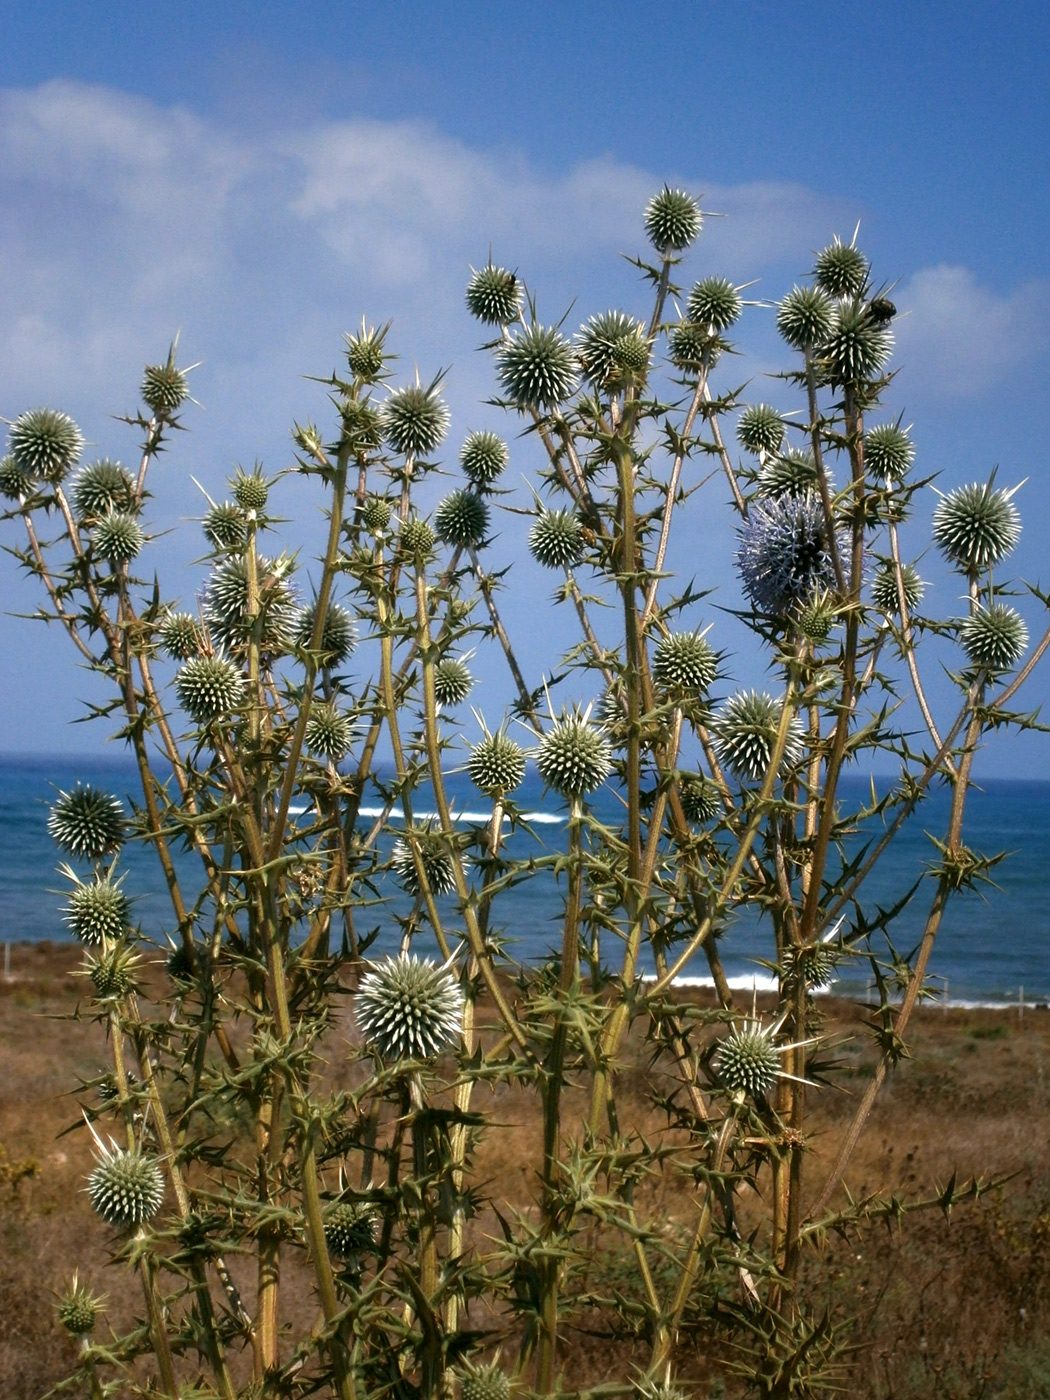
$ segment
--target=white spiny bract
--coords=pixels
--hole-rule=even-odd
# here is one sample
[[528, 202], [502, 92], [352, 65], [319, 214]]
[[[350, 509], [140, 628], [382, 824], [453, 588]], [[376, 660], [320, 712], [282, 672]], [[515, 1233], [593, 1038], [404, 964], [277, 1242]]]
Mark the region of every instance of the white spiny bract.
[[671, 188], [665, 185], [661, 192], [650, 199], [644, 212], [643, 221], [646, 234], [653, 247], [663, 255], [682, 251], [693, 243], [701, 231], [703, 218], [698, 202], [685, 191]]
[[574, 798], [585, 796], [603, 783], [611, 771], [611, 748], [602, 731], [589, 723], [586, 716], [575, 714], [558, 719], [542, 738], [535, 754], [536, 766], [547, 787], [567, 797]]
[[413, 956], [390, 958], [372, 965], [361, 981], [354, 1003], [354, 1015], [365, 1043], [385, 1061], [431, 1059], [452, 1047], [461, 1033], [463, 996], [456, 977], [448, 967]]
[[701, 693], [707, 690], [717, 677], [718, 657], [705, 638], [697, 633], [672, 633], [660, 640], [654, 652], [652, 670], [654, 681], [671, 691]]
[[576, 338], [576, 354], [581, 369], [586, 379], [597, 388], [601, 388], [609, 380], [631, 368], [623, 363], [624, 350], [636, 340], [640, 340], [644, 356], [640, 369], [645, 367], [645, 329], [638, 320], [619, 310], [612, 310], [592, 317], [580, 328]]
[[510, 1380], [497, 1361], [476, 1365], [465, 1361], [461, 1363], [459, 1374], [460, 1388], [460, 1400], [509, 1400], [510, 1390]]
[[391, 449], [405, 456], [424, 457], [435, 451], [445, 437], [450, 421], [449, 410], [438, 394], [436, 384], [426, 387], [417, 384], [403, 387], [392, 392], [382, 411], [383, 434]]
[[761, 403], [749, 406], [743, 410], [737, 423], [736, 433], [738, 442], [748, 451], [756, 455], [777, 453], [782, 446], [785, 433], [785, 423], [778, 411], [770, 405]]
[[526, 757], [524, 749], [502, 731], [492, 734], [488, 734], [471, 750], [467, 765], [469, 776], [479, 790], [491, 796], [500, 797], [516, 789], [524, 779], [526, 768]]
[[934, 511], [932, 529], [934, 542], [951, 564], [964, 573], [975, 574], [999, 564], [1015, 547], [1021, 532], [1020, 515], [1011, 498], [1015, 491], [994, 487], [990, 482], [964, 485], [943, 496]]
[[[451, 857], [438, 838], [432, 832], [422, 831], [415, 834], [419, 858], [427, 883], [433, 895], [442, 895], [451, 891], [455, 885], [454, 865]], [[391, 855], [391, 869], [407, 893], [416, 897], [423, 892], [412, 844], [407, 839], [399, 838], [394, 843]]]
[[385, 331], [366, 327], [363, 320], [360, 335], [347, 334], [345, 338], [348, 367], [355, 379], [364, 384], [375, 384], [382, 376], [386, 361], [386, 355], [384, 347]]
[[68, 792], [61, 792], [51, 808], [47, 824], [49, 834], [66, 852], [79, 859], [95, 860], [118, 851], [126, 839], [126, 822], [120, 798], [91, 786], [78, 784]]
[[128, 926], [130, 914], [130, 900], [122, 889], [120, 880], [114, 880], [111, 875], [97, 878], [90, 882], [80, 882], [67, 867], [63, 871], [76, 881], [66, 903], [65, 920], [75, 937], [85, 945], [98, 946], [121, 937]]
[[979, 607], [962, 622], [959, 631], [959, 638], [972, 666], [996, 673], [1008, 671], [1020, 660], [1028, 646], [1029, 636], [1027, 626], [1018, 612], [1006, 604], [994, 602], [988, 605]]
[[91, 533], [92, 548], [96, 556], [115, 567], [127, 565], [140, 553], [145, 541], [145, 534], [134, 514], [124, 511], [110, 510], [96, 522]]
[[[711, 719], [709, 727], [715, 749], [721, 763], [740, 779], [755, 782], [764, 778], [771, 762], [782, 715], [782, 702], [767, 693], [750, 690], [738, 693], [727, 699]], [[803, 749], [803, 730], [797, 715], [791, 715], [781, 766], [787, 768], [795, 765], [801, 760]]]
[[[820, 500], [812, 491], [798, 495], [786, 495], [754, 501], [747, 517], [737, 532], [739, 541], [735, 562], [747, 597], [756, 611], [781, 619], [820, 590], [834, 588], [836, 581], [832, 559], [827, 546], [825, 517]], [[840, 550], [846, 550], [849, 541], [840, 536]]]
[[244, 678], [239, 668], [230, 660], [220, 655], [194, 657], [185, 663], [177, 674], [175, 682], [176, 693], [181, 706], [195, 723], [203, 726], [230, 715], [244, 702], [246, 686]]
[[465, 548], [476, 547], [483, 543], [489, 527], [489, 507], [483, 498], [474, 491], [465, 489], [457, 489], [447, 495], [440, 503], [434, 515], [434, 526], [437, 537], [444, 543]]
[[862, 297], [866, 287], [869, 271], [869, 264], [863, 253], [851, 244], [844, 244], [837, 238], [817, 255], [814, 272], [818, 286], [830, 296], [856, 298]]
[[579, 562], [584, 546], [582, 525], [577, 516], [569, 509], [542, 509], [528, 535], [528, 546], [535, 560], [545, 568], [571, 568]]
[[905, 477], [914, 459], [915, 447], [907, 433], [898, 424], [880, 424], [867, 430], [863, 436], [864, 466], [867, 474], [888, 482], [899, 482]]
[[460, 464], [465, 475], [476, 491], [483, 492], [489, 489], [507, 467], [509, 460], [509, 448], [505, 441], [492, 431], [477, 431], [469, 434], [463, 444], [460, 454]]
[[127, 511], [132, 507], [134, 496], [134, 483], [130, 474], [120, 463], [104, 458], [81, 468], [72, 480], [69, 495], [75, 516], [81, 523], [94, 522], [111, 511]]
[[765, 1095], [774, 1084], [781, 1071], [781, 1051], [773, 1042], [775, 1026], [763, 1027], [759, 1021], [745, 1021], [721, 1041], [712, 1062], [714, 1071], [722, 1085], [732, 1094], [740, 1093], [757, 1100]]
[[485, 267], [473, 272], [466, 292], [466, 304], [471, 315], [485, 324], [505, 326], [518, 318], [523, 300], [523, 288], [515, 273], [490, 262]]
[[433, 678], [435, 698], [438, 704], [447, 707], [452, 707], [462, 703], [469, 695], [474, 683], [473, 678], [466, 664], [458, 658], [445, 657], [434, 665]]
[[496, 354], [496, 370], [502, 391], [511, 404], [523, 411], [545, 412], [554, 409], [574, 392], [577, 385], [576, 361], [570, 341], [555, 328], [532, 323], [502, 343]]
[[69, 415], [49, 408], [41, 408], [28, 411], [20, 415], [10, 427], [8, 439], [8, 448], [17, 465], [31, 481], [38, 478], [56, 485], [78, 461], [84, 445], [84, 439], [77, 425]]
[[112, 1141], [108, 1147], [96, 1138], [98, 1163], [88, 1178], [87, 1192], [93, 1209], [104, 1222], [116, 1228], [128, 1229], [140, 1226], [152, 1218], [159, 1210], [164, 1197], [164, 1180], [158, 1161], [140, 1149], [124, 1150]]

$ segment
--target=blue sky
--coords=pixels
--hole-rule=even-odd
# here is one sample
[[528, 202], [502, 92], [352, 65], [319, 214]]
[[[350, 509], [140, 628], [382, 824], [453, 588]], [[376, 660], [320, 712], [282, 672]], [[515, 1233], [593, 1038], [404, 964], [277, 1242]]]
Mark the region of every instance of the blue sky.
[[[344, 330], [391, 317], [405, 375], [446, 367], [454, 419], [448, 459], [468, 427], [501, 425], [480, 403], [493, 387], [461, 300], [468, 267], [488, 254], [522, 270], [547, 318], [559, 318], [576, 296], [571, 322], [615, 304], [638, 310], [645, 298], [618, 253], [642, 251], [641, 207], [665, 179], [691, 188], [726, 219], [712, 220], [683, 277], [713, 272], [760, 280], [754, 294], [775, 300], [809, 269], [814, 248], [861, 223], [861, 242], [881, 277], [897, 282], [899, 375], [888, 405], [914, 424], [920, 466], [948, 486], [984, 477], [997, 462], [1003, 483], [1029, 478], [1018, 499], [1026, 523], [1015, 572], [1050, 587], [1050, 489], [1044, 440], [1050, 345], [1050, 62], [1050, 28], [1037, 5], [761, 3], [452, 4], [64, 4], [0, 5], [0, 415], [48, 401], [75, 414], [97, 453], [133, 456], [133, 443], [110, 415], [131, 408], [143, 361], [160, 357], [179, 328], [201, 406], [157, 475], [156, 523], [200, 513], [191, 473], [215, 493], [235, 461], [288, 465], [291, 419], [323, 414], [323, 397], [301, 376], [333, 369]], [[1, 749], [67, 749], [97, 745], [99, 733], [69, 724], [88, 685], [54, 634], [3, 617], [0, 644], [23, 663], [0, 694]], [[1050, 745], [1030, 739], [998, 746], [997, 771], [1050, 777]], [[767, 313], [752, 312], [740, 331], [752, 373], [781, 364]], [[189, 602], [197, 539], [166, 536], [155, 552]], [[728, 527], [702, 524], [689, 552], [725, 574], [732, 543]], [[3, 595], [14, 612], [36, 601], [7, 568]], [[524, 529], [508, 517], [502, 549], [518, 554]], [[935, 576], [939, 607], [952, 611], [952, 580]], [[1030, 689], [1031, 705], [1050, 694], [1044, 680]]]

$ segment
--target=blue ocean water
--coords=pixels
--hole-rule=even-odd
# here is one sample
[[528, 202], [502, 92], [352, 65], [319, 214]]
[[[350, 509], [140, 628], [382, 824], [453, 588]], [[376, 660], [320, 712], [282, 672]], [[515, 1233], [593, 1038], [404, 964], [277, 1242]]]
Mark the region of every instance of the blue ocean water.
[[[992, 780], [970, 794], [964, 836], [968, 845], [987, 854], [1006, 850], [1008, 857], [993, 871], [997, 888], [962, 895], [950, 902], [930, 965], [936, 983], [952, 1003], [1014, 1003], [1023, 987], [1026, 1002], [1050, 1002], [1050, 783]], [[57, 792], [80, 779], [123, 795], [136, 792], [136, 774], [126, 756], [0, 757], [0, 941], [67, 940], [62, 914], [63, 895], [70, 883], [56, 870], [61, 857], [46, 831], [48, 809]], [[562, 895], [552, 874], [542, 874], [503, 895], [495, 910], [512, 956], [526, 962], [538, 961], [556, 944]], [[925, 833], [943, 835], [949, 797], [942, 791], [932, 793], [908, 827], [895, 839], [865, 889], [867, 906], [893, 904], [937, 854]], [[135, 916], [148, 936], [160, 940], [173, 921], [156, 859], [146, 847], [132, 843], [121, 856], [121, 868], [127, 871], [125, 887], [135, 900]], [[738, 986], [763, 985], [768, 974], [757, 960], [770, 955], [768, 927], [744, 916], [728, 930], [720, 945], [728, 974]], [[520, 807], [534, 811], [533, 834], [514, 836], [510, 853], [525, 856], [561, 849], [565, 814], [532, 774], [518, 795]], [[894, 944], [904, 953], [917, 942], [932, 889], [921, 892], [893, 926]], [[396, 936], [392, 914], [406, 909], [396, 895], [388, 909], [361, 916], [361, 928], [381, 923], [380, 947], [393, 947]], [[452, 775], [449, 783], [464, 817], [484, 813], [484, 802], [461, 776]], [[870, 973], [862, 959], [841, 968], [839, 990], [862, 991]], [[703, 978], [707, 967], [700, 956], [684, 975]], [[598, 804], [608, 803], [611, 819], [618, 803], [613, 794], [598, 794]], [[196, 862], [187, 857], [186, 873], [195, 880]], [[450, 900], [450, 927], [456, 923]]]

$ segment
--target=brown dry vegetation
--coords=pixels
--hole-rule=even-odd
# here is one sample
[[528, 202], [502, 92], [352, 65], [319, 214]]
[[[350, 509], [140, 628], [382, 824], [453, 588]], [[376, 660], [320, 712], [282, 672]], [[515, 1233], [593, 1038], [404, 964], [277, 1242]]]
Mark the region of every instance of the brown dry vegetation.
[[[811, 1300], [841, 1318], [858, 1317], [856, 1361], [845, 1388], [852, 1396], [899, 1400], [929, 1396], [957, 1400], [1020, 1400], [1050, 1394], [1050, 1012], [1029, 1010], [1021, 1024], [1016, 1013], [927, 1008], [918, 1016], [911, 1044], [913, 1055], [889, 1080], [847, 1177], [854, 1195], [898, 1192], [905, 1200], [927, 1196], [952, 1176], [1011, 1176], [1010, 1180], [945, 1220], [937, 1210], [908, 1216], [899, 1228], [878, 1225], [848, 1239], [833, 1238], [808, 1264], [804, 1285]], [[92, 1215], [81, 1187], [92, 1158], [86, 1131], [63, 1132], [79, 1119], [74, 1087], [106, 1068], [106, 1048], [98, 1025], [70, 1018], [81, 995], [78, 950], [41, 944], [14, 949], [12, 982], [0, 982], [0, 1374], [8, 1400], [35, 1400], [71, 1368], [75, 1345], [55, 1324], [53, 1291], [67, 1283], [74, 1267], [108, 1298], [113, 1324], [125, 1326], [142, 1306], [135, 1278], [106, 1264], [114, 1240]], [[477, 1165], [490, 1199], [527, 1210], [534, 1191], [532, 1100], [506, 1089], [494, 1100], [476, 1100], [500, 1126], [483, 1142]], [[822, 1007], [846, 1068], [844, 1083], [863, 1084], [874, 1054], [849, 1006], [828, 1002]], [[814, 1095], [813, 1181], [853, 1106], [850, 1094], [826, 1090]], [[609, 1375], [613, 1355], [607, 1341], [577, 1335], [567, 1338], [564, 1384], [573, 1386]], [[639, 1128], [661, 1128], [644, 1099], [646, 1052], [639, 1041], [627, 1054], [624, 1103]], [[632, 1260], [597, 1252], [588, 1286], [631, 1288]], [[687, 1368], [699, 1395], [734, 1395], [734, 1386], [707, 1357], [695, 1357]], [[661, 1188], [670, 1231], [689, 1218], [689, 1194], [670, 1178]], [[288, 1305], [308, 1327], [314, 1305], [305, 1279]], [[615, 1359], [617, 1375], [628, 1374], [631, 1354], [624, 1343]], [[493, 1218], [478, 1217], [479, 1230], [493, 1225]]]

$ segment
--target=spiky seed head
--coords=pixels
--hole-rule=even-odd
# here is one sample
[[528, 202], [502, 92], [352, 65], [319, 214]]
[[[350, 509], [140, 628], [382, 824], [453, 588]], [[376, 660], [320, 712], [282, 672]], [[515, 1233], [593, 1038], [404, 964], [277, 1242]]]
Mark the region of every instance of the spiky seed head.
[[194, 657], [185, 663], [176, 676], [175, 685], [179, 703], [196, 725], [204, 726], [233, 714], [243, 704], [245, 693], [245, 680], [239, 668], [230, 660], [220, 655]]
[[711, 331], [706, 326], [684, 319], [672, 328], [669, 339], [669, 355], [673, 364], [680, 369], [695, 371], [704, 366], [711, 368], [716, 364], [726, 344], [718, 334]]
[[818, 483], [818, 473], [815, 459], [811, 453], [796, 449], [790, 449], [782, 455], [771, 456], [763, 463], [758, 476], [758, 488], [765, 497], [798, 496], [814, 491]]
[[968, 574], [981, 572], [998, 564], [1014, 549], [1021, 532], [1020, 515], [1011, 498], [1012, 493], [995, 487], [990, 483], [973, 483], [956, 489], [942, 497], [933, 513], [932, 531], [934, 542], [950, 562], [960, 571]]
[[351, 715], [329, 702], [316, 702], [312, 705], [305, 731], [305, 742], [310, 751], [333, 763], [340, 763], [351, 750], [355, 729]]
[[260, 555], [256, 561], [257, 595], [258, 612], [254, 617], [249, 610], [248, 566], [244, 558], [233, 557], [223, 560], [212, 571], [205, 586], [202, 611], [214, 642], [221, 647], [233, 650], [245, 648], [253, 636], [257, 636], [261, 648], [272, 655], [285, 654], [293, 645], [300, 614], [294, 590], [288, 580], [293, 565], [286, 555], [276, 559]]
[[119, 798], [87, 784], [78, 784], [68, 792], [61, 792], [51, 808], [47, 824], [49, 833], [62, 849], [77, 859], [95, 860], [119, 851], [126, 838], [126, 824], [123, 807]]
[[391, 958], [373, 965], [362, 979], [354, 1003], [354, 1013], [365, 1043], [386, 1061], [430, 1059], [452, 1047], [462, 1031], [463, 996], [456, 977], [448, 968], [414, 956]]
[[384, 333], [373, 328], [366, 328], [363, 324], [360, 335], [349, 334], [345, 337], [348, 366], [352, 375], [363, 384], [374, 384], [382, 377], [387, 357], [384, 348]]
[[348, 444], [356, 453], [365, 454], [378, 448], [383, 440], [384, 430], [383, 414], [369, 401], [347, 398], [340, 402], [340, 409], [343, 433]]
[[717, 677], [718, 657], [704, 637], [696, 633], [672, 633], [659, 641], [653, 657], [653, 676], [657, 683], [671, 691], [699, 693], [706, 691]]
[[689, 294], [687, 305], [688, 319], [716, 333], [722, 333], [736, 322], [742, 310], [742, 300], [738, 291], [729, 280], [722, 277], [712, 276], [697, 282]]
[[556, 721], [542, 738], [535, 755], [537, 768], [546, 785], [564, 796], [575, 798], [589, 794], [603, 783], [611, 771], [611, 747], [602, 732], [581, 715], [567, 715]]
[[90, 1202], [97, 1215], [107, 1224], [120, 1229], [130, 1229], [146, 1223], [160, 1210], [164, 1194], [164, 1181], [161, 1169], [156, 1159], [138, 1149], [124, 1150], [112, 1143], [109, 1147], [100, 1144], [98, 1164], [89, 1176], [87, 1190]]
[[70, 497], [75, 515], [80, 522], [94, 521], [112, 511], [130, 512], [134, 497], [134, 483], [130, 474], [120, 463], [104, 458], [81, 468], [71, 482]]
[[571, 344], [557, 329], [535, 323], [526, 327], [502, 344], [496, 355], [496, 370], [502, 391], [510, 402], [520, 410], [542, 412], [554, 409], [574, 392], [577, 384], [576, 363]]
[[616, 367], [623, 375], [641, 375], [649, 366], [651, 350], [649, 341], [642, 331], [638, 330], [621, 336], [613, 344], [613, 355]]
[[[96, 1092], [100, 1103], [107, 1106], [117, 1103], [120, 1098], [120, 1089], [115, 1074], [111, 1072], [104, 1072], [98, 1083]], [[130, 1096], [138, 1084], [137, 1076], [132, 1071], [127, 1071], [125, 1076]]]
[[18, 464], [13, 454], [9, 453], [0, 458], [0, 494], [10, 500], [18, 500], [28, 495], [32, 487], [32, 482], [29, 476]]
[[837, 947], [825, 941], [819, 941], [800, 947], [788, 946], [783, 961], [784, 980], [789, 986], [803, 981], [811, 988], [826, 988], [834, 979], [840, 953]]
[[170, 360], [164, 365], [151, 365], [145, 367], [141, 390], [143, 402], [156, 414], [166, 416], [175, 412], [189, 396], [187, 375]]
[[738, 441], [744, 449], [756, 455], [777, 453], [781, 449], [785, 434], [785, 423], [778, 411], [768, 404], [762, 403], [745, 408], [738, 419], [736, 431]]
[[826, 591], [821, 591], [800, 603], [796, 610], [794, 621], [801, 636], [811, 643], [819, 644], [827, 640], [837, 620], [838, 614], [832, 599]]
[[16, 419], [9, 429], [8, 448], [17, 465], [30, 480], [40, 479], [53, 484], [58, 483], [77, 462], [83, 449], [84, 441], [78, 426], [69, 415], [49, 408], [40, 408], [25, 412]]
[[755, 1022], [745, 1022], [742, 1026], [734, 1028], [721, 1042], [712, 1062], [715, 1073], [722, 1084], [731, 1094], [741, 1093], [757, 1100], [765, 1095], [775, 1083], [781, 1067], [780, 1054], [768, 1029]]
[[682, 774], [679, 779], [679, 791], [682, 808], [687, 820], [702, 825], [714, 820], [722, 812], [722, 801], [716, 784], [701, 774]]
[[964, 620], [959, 630], [960, 639], [972, 666], [999, 673], [1012, 669], [1027, 649], [1029, 638], [1027, 626], [1018, 612], [1008, 605], [993, 602], [986, 607], [980, 607]]
[[[782, 713], [782, 703], [767, 693], [750, 690], [738, 693], [728, 698], [712, 718], [709, 726], [715, 749], [721, 763], [742, 781], [758, 782], [764, 778], [771, 762]], [[802, 728], [797, 715], [791, 715], [781, 767], [788, 768], [798, 765], [803, 753]]]
[[382, 420], [384, 437], [391, 448], [401, 454], [422, 457], [431, 454], [444, 439], [449, 425], [450, 414], [435, 385], [427, 387], [415, 384], [393, 391], [383, 408]]
[[571, 568], [578, 564], [583, 553], [584, 543], [582, 524], [571, 510], [563, 509], [549, 510], [543, 509], [528, 533], [528, 546], [536, 562], [547, 568]]
[[366, 501], [361, 518], [363, 526], [372, 534], [378, 534], [389, 526], [392, 516], [392, 505], [387, 499], [371, 496]]
[[482, 492], [489, 489], [507, 467], [509, 460], [509, 448], [505, 441], [492, 431], [476, 431], [469, 434], [463, 444], [460, 454], [460, 462], [463, 472], [476, 491]]
[[247, 542], [247, 521], [244, 511], [236, 502], [224, 501], [212, 506], [206, 514], [202, 522], [203, 531], [210, 544], [217, 550], [242, 550]]
[[74, 1272], [70, 1287], [59, 1296], [57, 1306], [58, 1319], [62, 1327], [74, 1337], [87, 1337], [95, 1328], [99, 1315], [104, 1309], [104, 1298], [95, 1294], [86, 1286], [80, 1283], [76, 1272]]
[[87, 946], [98, 946], [118, 939], [126, 932], [130, 917], [130, 900], [121, 887], [121, 882], [105, 875], [90, 882], [76, 882], [66, 903], [65, 920], [75, 937]]
[[[899, 598], [896, 571], [892, 563], [885, 563], [877, 569], [872, 580], [871, 591], [873, 602], [880, 611], [889, 615], [896, 615], [899, 611]], [[905, 563], [902, 568], [902, 577], [904, 588], [905, 603], [910, 616], [921, 601], [925, 591], [925, 585], [914, 566]]]
[[131, 562], [141, 551], [145, 542], [145, 534], [135, 516], [129, 512], [110, 510], [97, 521], [91, 533], [91, 543], [96, 556], [115, 567], [121, 567]]
[[863, 253], [851, 244], [844, 244], [836, 237], [832, 243], [826, 247], [817, 255], [814, 271], [817, 285], [832, 297], [860, 298], [865, 290], [869, 273], [869, 263]]
[[428, 522], [417, 517], [411, 517], [402, 526], [399, 537], [399, 547], [403, 553], [417, 559], [422, 559], [431, 554], [435, 545], [435, 534]]
[[[415, 845], [418, 850], [426, 881], [432, 893], [439, 895], [446, 894], [454, 888], [455, 878], [453, 861], [439, 838], [426, 830], [415, 833]], [[422, 892], [422, 886], [417, 869], [412, 845], [405, 839], [397, 838], [391, 851], [391, 869], [408, 894], [415, 896]]]
[[187, 613], [169, 612], [164, 617], [158, 635], [160, 647], [169, 658], [179, 661], [184, 661], [200, 653], [203, 640], [198, 622], [193, 616]]
[[[783, 496], [755, 501], [744, 524], [738, 530], [739, 543], [735, 559], [744, 589], [752, 606], [758, 611], [772, 617], [784, 617], [816, 592], [833, 588], [836, 582], [832, 558], [826, 544], [824, 514], [820, 500], [813, 492], [797, 496]], [[840, 536], [839, 550], [848, 551], [848, 541]]]
[[324, 1237], [330, 1253], [338, 1259], [353, 1260], [374, 1248], [376, 1233], [374, 1216], [370, 1211], [352, 1203], [343, 1201], [330, 1204], [324, 1212], [323, 1223]]
[[796, 287], [779, 303], [777, 313], [777, 328], [782, 338], [793, 348], [804, 351], [821, 348], [831, 331], [834, 315], [834, 304], [822, 289], [808, 286]]
[[489, 525], [489, 508], [481, 496], [470, 490], [460, 489], [448, 494], [440, 503], [434, 517], [434, 526], [438, 538], [447, 544], [464, 547], [476, 547], [484, 541]]
[[629, 337], [639, 339], [645, 345], [644, 329], [639, 321], [620, 310], [612, 310], [589, 318], [576, 336], [577, 359], [585, 378], [599, 389], [612, 378], [622, 375], [623, 366], [618, 358], [617, 347], [622, 340]]
[[[319, 649], [321, 663], [329, 667], [342, 665], [352, 654], [357, 644], [357, 633], [353, 618], [349, 612], [337, 603], [329, 602], [322, 625]], [[305, 651], [311, 646], [316, 619], [317, 603], [313, 601], [303, 608], [300, 614], [295, 639], [297, 647]]]
[[614, 732], [617, 727], [622, 725], [626, 717], [627, 709], [626, 692], [622, 681], [615, 677], [613, 684], [606, 687], [599, 698], [597, 705], [597, 718], [602, 728], [608, 733]]
[[473, 686], [473, 678], [464, 662], [456, 658], [447, 657], [438, 661], [434, 667], [434, 687], [435, 697], [439, 705], [450, 707], [460, 704], [467, 698]]
[[524, 779], [526, 768], [526, 757], [524, 749], [502, 731], [487, 735], [471, 749], [467, 767], [470, 778], [480, 791], [494, 797], [499, 797], [516, 789]]
[[460, 1400], [509, 1400], [510, 1392], [510, 1379], [496, 1361], [485, 1364], [474, 1365], [464, 1360], [461, 1364], [459, 1372]]
[[466, 290], [466, 303], [469, 313], [484, 324], [504, 326], [517, 319], [520, 313], [523, 297], [523, 288], [515, 273], [489, 262], [486, 266], [473, 272]]
[[88, 961], [88, 972], [97, 997], [101, 1000], [121, 998], [138, 991], [138, 976], [141, 960], [133, 950], [125, 946], [117, 946]]
[[892, 483], [903, 479], [914, 460], [915, 448], [907, 433], [895, 424], [883, 424], [869, 429], [864, 435], [864, 464], [868, 474]]
[[258, 512], [264, 510], [267, 504], [270, 486], [269, 481], [257, 467], [250, 472], [246, 472], [240, 466], [227, 481], [234, 500], [241, 510]]
[[681, 252], [693, 243], [701, 231], [703, 218], [698, 202], [689, 194], [679, 189], [672, 189], [665, 185], [661, 192], [649, 200], [643, 218], [645, 232], [652, 246], [662, 254]]
[[886, 325], [873, 319], [862, 301], [844, 300], [836, 304], [830, 330], [819, 348], [818, 364], [831, 385], [844, 385], [876, 379], [883, 371], [893, 349], [893, 335]]

